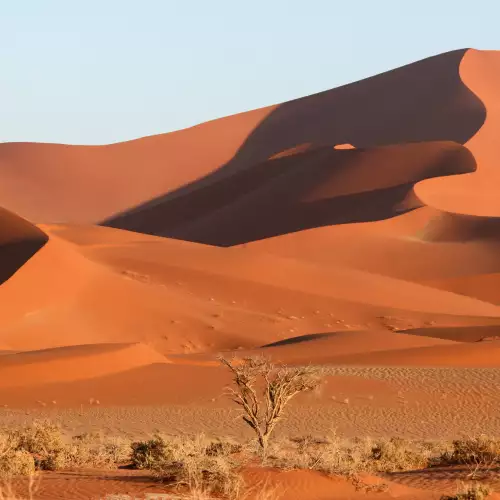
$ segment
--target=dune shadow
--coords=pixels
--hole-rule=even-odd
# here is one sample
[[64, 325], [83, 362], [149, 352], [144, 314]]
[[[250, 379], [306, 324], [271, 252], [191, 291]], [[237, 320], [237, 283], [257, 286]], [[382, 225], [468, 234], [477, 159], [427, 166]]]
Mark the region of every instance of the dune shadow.
[[333, 331], [328, 333], [318, 333], [308, 334], [287, 338], [279, 341], [263, 345], [259, 347], [262, 349], [271, 347], [275, 347], [287, 345], [292, 345], [318, 339], [328, 338], [334, 336], [335, 334]]
[[476, 163], [470, 151], [456, 143], [444, 142], [432, 142], [349, 150], [336, 150], [330, 147], [324, 147], [294, 155], [266, 161], [204, 186], [185, 195], [167, 200], [148, 211], [146, 215], [141, 211], [127, 214], [121, 222], [129, 230], [219, 246], [230, 246], [315, 227], [358, 222], [369, 222], [387, 219], [423, 206], [413, 193], [414, 183], [427, 178], [475, 171]]
[[[334, 145], [348, 143], [362, 150], [398, 144], [451, 141], [462, 145], [477, 132], [486, 118], [485, 106], [461, 81], [458, 68], [467, 49], [463, 49], [428, 58], [364, 80], [279, 105], [251, 132], [232, 159], [217, 170], [200, 179], [102, 222], [105, 226], [223, 246], [227, 246], [317, 226], [385, 219], [403, 212], [393, 208], [407, 197], [417, 179], [402, 179], [397, 186], [369, 190], [363, 189], [344, 196], [334, 196], [317, 203], [299, 203], [306, 185], [317, 184], [323, 177], [347, 168], [355, 168], [351, 156], [327, 155], [326, 149], [333, 150]], [[302, 149], [306, 145], [305, 152], [274, 160], [269, 159], [285, 150]], [[321, 169], [315, 168], [320, 155], [324, 156]], [[265, 224], [270, 216], [275, 220], [272, 228]], [[367, 210], [365, 206], [376, 203], [376, 210]], [[464, 172], [448, 170], [445, 175]], [[438, 171], [430, 176], [444, 175]], [[420, 206], [414, 203], [408, 210]], [[347, 150], [334, 153], [353, 153]], [[375, 163], [373, 170], [381, 166]]]
[[47, 234], [26, 220], [7, 210], [0, 208], [0, 285], [9, 279], [48, 242], [49, 238]]
[[10, 278], [34, 255], [43, 247], [48, 240], [48, 237], [45, 241], [41, 240], [25, 241], [14, 242], [2, 245], [0, 245], [0, 285], [2, 284]]

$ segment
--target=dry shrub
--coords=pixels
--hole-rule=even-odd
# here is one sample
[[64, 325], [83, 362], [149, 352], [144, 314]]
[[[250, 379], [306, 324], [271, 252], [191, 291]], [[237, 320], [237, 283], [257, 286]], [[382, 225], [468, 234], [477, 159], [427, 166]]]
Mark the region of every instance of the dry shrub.
[[73, 438], [72, 442], [65, 447], [60, 459], [59, 468], [80, 467], [89, 466], [103, 468], [112, 468], [121, 463], [128, 461], [130, 457], [130, 443], [125, 440], [118, 438], [106, 438], [98, 434], [82, 434]]
[[[251, 357], [229, 360], [221, 356], [218, 360], [231, 371], [233, 379], [233, 387], [227, 387], [229, 396], [234, 403], [241, 407], [243, 420], [254, 432], [265, 457], [269, 440], [277, 424], [283, 417], [284, 410], [291, 400], [299, 393], [313, 391], [318, 388], [321, 383], [323, 373], [320, 368], [309, 366], [289, 367], [276, 365], [264, 357]], [[261, 385], [263, 390], [258, 390]]]
[[296, 439], [286, 444], [274, 445], [270, 458], [273, 465], [286, 469], [308, 469], [317, 470], [330, 475], [342, 475], [351, 476], [367, 469], [367, 463], [371, 448], [371, 442], [367, 440], [345, 440], [333, 433], [328, 440], [321, 440], [308, 436]]
[[333, 432], [329, 439], [316, 439], [310, 436], [293, 440], [287, 443], [273, 443], [270, 450], [269, 457], [270, 464], [285, 469], [314, 469], [329, 475], [341, 475], [353, 478], [362, 472], [386, 472], [405, 471], [425, 468], [429, 466], [433, 456], [437, 454], [439, 449], [430, 443], [422, 442], [412, 442], [397, 438], [373, 440], [368, 438], [362, 439], [343, 439]]
[[465, 465], [469, 470], [469, 477], [476, 478], [482, 475], [486, 475], [496, 468], [500, 465], [500, 440], [483, 435], [477, 437], [454, 440], [452, 443], [452, 450], [442, 455], [441, 459], [442, 463]]
[[9, 437], [14, 444], [17, 451], [23, 451], [30, 454], [33, 458], [37, 469], [48, 470], [57, 470], [59, 462], [64, 450], [64, 444], [62, 435], [58, 426], [48, 421], [34, 421], [33, 423], [24, 427], [9, 432]]
[[389, 438], [391, 439], [379, 440], [374, 443], [370, 457], [376, 471], [387, 472], [408, 471], [427, 468], [430, 465], [432, 457], [432, 448], [424, 442], [416, 441], [410, 441], [399, 438]]
[[234, 455], [242, 448], [222, 441], [209, 441], [203, 435], [185, 438], [168, 438], [157, 434], [153, 439], [143, 442], [132, 443], [132, 462], [137, 468], [149, 469], [160, 479], [170, 484], [188, 488], [190, 492], [221, 495], [228, 498], [236, 498], [241, 495], [243, 480], [236, 470], [240, 464]]
[[25, 475], [30, 475], [34, 473], [35, 469], [45, 469], [52, 470], [57, 456], [61, 453], [64, 447], [59, 429], [55, 426], [45, 421], [36, 421], [32, 424], [16, 429], [8, 429], [3, 431], [0, 435], [0, 475], [4, 476]]
[[35, 461], [32, 455], [28, 452], [24, 450], [14, 450], [0, 458], [0, 475], [3, 477], [17, 476], [18, 475], [29, 476], [35, 473]]
[[457, 492], [452, 496], [446, 495], [441, 496], [441, 500], [483, 500], [487, 498], [492, 492], [491, 488], [486, 485], [479, 483], [468, 484], [466, 483], [461, 483], [461, 485], [457, 488]]
[[152, 439], [145, 441], [133, 442], [131, 445], [131, 461], [133, 466], [138, 469], [148, 469], [153, 470], [161, 463], [172, 460], [173, 456], [170, 444], [166, 438], [159, 434], [156, 434]]
[[107, 439], [93, 435], [84, 435], [74, 438], [70, 443], [66, 443], [58, 426], [48, 421], [36, 421], [31, 424], [17, 429], [7, 430], [0, 434], [0, 473], [7, 476], [18, 475], [30, 475], [36, 470], [58, 470], [67, 468], [88, 466], [95, 467], [109, 467], [129, 459], [130, 445], [122, 440], [113, 438]]

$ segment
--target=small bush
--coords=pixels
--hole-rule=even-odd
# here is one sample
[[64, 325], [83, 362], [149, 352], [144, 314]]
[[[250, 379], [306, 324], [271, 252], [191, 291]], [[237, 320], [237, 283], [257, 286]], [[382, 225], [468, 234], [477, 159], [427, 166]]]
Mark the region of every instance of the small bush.
[[372, 448], [371, 457], [375, 470], [385, 472], [407, 471], [426, 468], [429, 466], [432, 452], [421, 443], [417, 442], [412, 442], [399, 438], [392, 438], [387, 440], [380, 440], [376, 442]]
[[270, 464], [285, 469], [314, 469], [329, 475], [341, 475], [352, 477], [362, 472], [386, 472], [405, 471], [425, 468], [429, 466], [434, 456], [442, 452], [442, 448], [431, 443], [407, 441], [399, 438], [372, 440], [367, 438], [363, 439], [343, 439], [334, 433], [328, 440], [320, 440], [309, 437], [297, 439], [287, 443], [273, 443], [270, 448], [269, 457]]
[[75, 437], [70, 443], [65, 442], [58, 426], [46, 421], [36, 421], [32, 424], [13, 430], [6, 430], [0, 434], [0, 474], [9, 475], [29, 475], [35, 470], [57, 470], [75, 467], [110, 467], [129, 459], [130, 445], [122, 440], [98, 437], [89, 434]]
[[442, 463], [451, 464], [459, 464], [467, 466], [470, 472], [469, 477], [477, 477], [481, 474], [486, 474], [500, 465], [500, 440], [481, 435], [479, 437], [456, 440], [452, 441], [452, 449], [441, 456]]
[[29, 476], [35, 474], [35, 461], [32, 455], [28, 452], [24, 450], [14, 450], [0, 457], [0, 474], [2, 477], [19, 476], [17, 475]]
[[211, 441], [206, 447], [206, 454], [209, 456], [232, 455], [241, 452], [243, 448], [240, 444], [232, 442], [228, 440], [217, 439], [216, 441]]
[[491, 488], [483, 484], [478, 483], [474, 484], [468, 484], [463, 483], [458, 489], [456, 494], [450, 496], [446, 495], [441, 496], [441, 500], [483, 500], [487, 498], [492, 492]]
[[171, 484], [185, 487], [192, 491], [202, 491], [207, 494], [216, 494], [235, 499], [241, 491], [242, 481], [241, 477], [236, 471], [238, 464], [232, 455], [239, 452], [242, 448], [229, 442], [219, 441], [211, 442], [203, 436], [199, 436], [188, 438], [173, 438], [167, 439], [157, 434], [152, 440], [132, 443], [132, 464], [138, 468], [147, 469], [152, 471], [156, 477]]
[[24, 427], [10, 432], [10, 438], [17, 451], [24, 451], [32, 455], [37, 469], [48, 470], [55, 470], [60, 460], [59, 456], [63, 453], [64, 447], [63, 439], [59, 427], [47, 421], [36, 421], [29, 425]]
[[173, 460], [172, 451], [164, 437], [158, 434], [148, 441], [135, 442], [131, 444], [131, 461], [133, 466], [138, 469], [148, 469], [153, 470], [160, 466], [165, 462], [169, 462]]
[[83, 435], [74, 437], [72, 442], [65, 447], [64, 451], [60, 456], [62, 457], [58, 468], [79, 467], [87, 466], [105, 468], [113, 467], [130, 459], [130, 444], [125, 441], [118, 438], [103, 438], [102, 436], [86, 435]]

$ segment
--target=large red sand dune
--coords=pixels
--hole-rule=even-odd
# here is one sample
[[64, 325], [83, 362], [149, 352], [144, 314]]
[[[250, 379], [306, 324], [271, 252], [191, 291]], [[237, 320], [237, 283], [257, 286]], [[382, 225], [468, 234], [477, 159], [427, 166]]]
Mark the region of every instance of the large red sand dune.
[[105, 146], [11, 143], [0, 144], [0, 247], [0, 349], [11, 352], [0, 357], [2, 395], [27, 405], [35, 390], [56, 395], [74, 405], [82, 398], [70, 391], [103, 392], [102, 399], [122, 404], [128, 402], [159, 403], [165, 392], [137, 398], [142, 384], [161, 385], [167, 378], [180, 377], [168, 400], [186, 402], [200, 392], [200, 379], [213, 388], [223, 380], [212, 363], [216, 352], [263, 353], [285, 362], [398, 366], [500, 367], [500, 350], [495, 342], [475, 342], [483, 337], [495, 338], [500, 330], [500, 297], [497, 284], [500, 273], [500, 210], [497, 165], [498, 158], [500, 53], [460, 50], [439, 55], [342, 87], [281, 104], [209, 122], [186, 130]]

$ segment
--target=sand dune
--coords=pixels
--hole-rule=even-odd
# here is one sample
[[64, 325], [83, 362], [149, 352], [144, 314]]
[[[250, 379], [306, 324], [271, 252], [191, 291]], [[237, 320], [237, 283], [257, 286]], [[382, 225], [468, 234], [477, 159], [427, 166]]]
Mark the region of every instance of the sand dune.
[[489, 324], [498, 320], [500, 312], [497, 306], [457, 294], [374, 274], [337, 267], [325, 268], [310, 263], [241, 248], [226, 249], [135, 234], [108, 228], [43, 226], [50, 239], [18, 272], [0, 288], [2, 323], [0, 338], [3, 348], [19, 350], [105, 342], [149, 342], [162, 353], [193, 352], [241, 347], [254, 347], [291, 336], [331, 330], [335, 328], [352, 329], [356, 325], [367, 328], [374, 323], [382, 324], [385, 315], [398, 315], [414, 326], [421, 326], [433, 316], [444, 322], [457, 321]]
[[452, 291], [456, 293], [478, 298], [478, 299], [495, 304], [500, 304], [500, 273], [490, 273], [488, 274], [470, 274], [445, 280], [431, 282], [431, 286], [437, 288]]
[[[103, 146], [14, 143], [0, 145], [0, 230], [0, 425], [20, 424], [30, 419], [51, 418], [76, 434], [97, 430], [134, 437], [149, 435], [155, 430], [248, 438], [249, 433], [223, 391], [231, 376], [216, 356], [265, 355], [280, 363], [322, 365], [326, 377], [320, 391], [298, 396], [276, 430], [283, 436], [326, 436], [334, 427], [345, 436], [399, 436], [452, 439], [460, 435], [499, 434], [500, 334], [500, 210], [498, 157], [500, 52], [457, 49], [358, 82], [288, 102], [216, 120], [181, 131]], [[359, 492], [349, 483], [306, 471], [285, 472], [248, 468], [244, 473], [251, 483], [268, 482], [292, 499], [347, 498], [440, 498], [440, 491], [453, 491], [452, 474], [434, 482], [419, 472], [393, 475], [386, 493]], [[141, 494], [157, 488], [137, 471], [119, 470], [96, 478], [96, 472], [47, 475], [39, 498], [88, 498], [112, 490]]]
[[[336, 150], [331, 147], [285, 155], [248, 168], [216, 183], [209, 184], [194, 191], [151, 206], [146, 212], [139, 210], [113, 219], [109, 224], [113, 226], [221, 246], [228, 246], [316, 227], [387, 219], [423, 206], [414, 196], [412, 190], [415, 183], [429, 177], [472, 172], [475, 168], [474, 158], [466, 149], [455, 143], [436, 142], [432, 143], [391, 146], [368, 149]], [[257, 218], [260, 224], [252, 223]]]
[[[111, 225], [128, 228], [122, 216], [114, 225], [113, 216], [120, 212], [142, 212], [146, 227], [165, 203], [198, 190], [267, 160], [276, 154], [304, 144], [315, 146], [332, 146], [346, 144], [364, 148], [401, 143], [448, 140], [463, 144], [477, 132], [485, 121], [486, 113], [483, 103], [463, 82], [460, 75], [462, 66], [470, 57], [470, 51], [458, 50], [423, 60], [353, 84], [278, 105], [214, 121], [182, 131], [108, 146], [96, 147], [17, 143], [0, 145], [1, 185], [0, 204], [35, 222], [97, 222], [107, 218]], [[26, 195], [21, 198], [15, 194], [22, 189]], [[67, 165], [71, 165], [71, 175], [67, 174]]]
[[76, 146], [53, 144], [21, 143], [0, 143], [0, 205], [5, 207], [34, 222], [53, 222], [96, 223], [105, 218], [191, 182], [230, 160], [247, 135], [273, 108], [265, 108], [196, 126], [187, 130], [104, 146]]
[[374, 353], [395, 350], [417, 349], [432, 346], [453, 346], [455, 342], [441, 339], [383, 331], [363, 331], [359, 332], [342, 332], [327, 334], [296, 337], [265, 346], [261, 350], [260, 354], [264, 355], [281, 362], [289, 364], [313, 363], [328, 364], [337, 358], [350, 355]]
[[470, 50], [465, 55], [460, 65], [460, 76], [465, 85], [480, 98], [487, 110], [487, 116], [483, 126], [464, 144], [473, 153], [477, 163], [477, 172], [464, 178], [442, 179], [427, 181], [417, 187], [417, 194], [425, 203], [450, 213], [475, 216], [478, 223], [482, 224], [480, 217], [500, 217], [500, 205], [495, 187], [498, 182], [498, 170], [496, 165], [499, 151], [496, 139], [498, 129], [500, 122], [500, 115], [498, 111], [498, 94], [497, 90], [500, 79], [500, 58], [497, 51], [482, 51]]
[[71, 381], [99, 377], [154, 363], [167, 363], [166, 358], [147, 346], [140, 344], [99, 344], [57, 348], [3, 355], [0, 359], [0, 387], [21, 386], [25, 387], [56, 382]]
[[491, 341], [489, 342], [465, 343], [457, 343], [453, 346], [447, 345], [431, 346], [397, 350], [381, 351], [374, 353], [365, 353], [334, 357], [330, 358], [330, 363], [340, 365], [346, 364], [358, 366], [362, 365], [377, 366], [410, 366], [433, 367], [500, 367], [500, 341]]
[[[33, 388], [77, 406], [81, 401], [71, 391], [96, 392], [102, 386], [104, 399], [117, 404], [161, 404], [162, 400], [183, 404], [201, 400], [225, 379], [212, 363], [217, 352], [266, 353], [284, 362], [393, 367], [397, 366], [498, 367], [496, 329], [500, 327], [500, 299], [496, 285], [500, 274], [496, 159], [497, 103], [495, 91], [500, 68], [500, 53], [459, 50], [429, 58], [352, 84], [285, 103], [209, 122], [185, 130], [111, 145], [90, 147], [52, 144], [0, 144], [0, 270], [0, 348], [8, 353], [0, 356], [2, 395], [26, 406], [33, 397]], [[154, 385], [175, 375], [189, 379], [182, 397], [153, 389], [137, 396], [146, 381]]]

